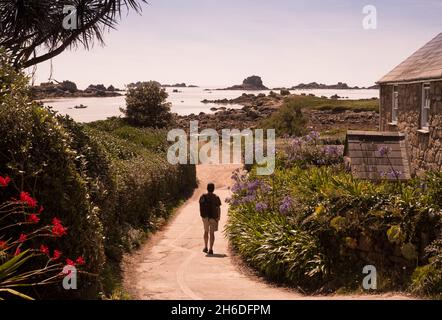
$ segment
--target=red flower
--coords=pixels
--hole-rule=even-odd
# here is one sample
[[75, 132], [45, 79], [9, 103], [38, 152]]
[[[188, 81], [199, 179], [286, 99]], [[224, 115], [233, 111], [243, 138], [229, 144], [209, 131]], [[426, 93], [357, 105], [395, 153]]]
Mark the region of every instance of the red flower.
[[37, 201], [33, 198], [32, 198], [28, 192], [21, 192], [20, 195], [20, 201], [27, 204], [28, 207], [35, 208], [37, 205]]
[[25, 242], [27, 240], [27, 236], [25, 234], [21, 234], [18, 241], [21, 243]]
[[49, 248], [47, 246], [41, 245], [40, 248], [40, 252], [49, 256]]
[[85, 263], [85, 261], [83, 257], [81, 256], [76, 259], [76, 264], [80, 265], [84, 265]]
[[71, 266], [75, 266], [75, 262], [74, 262], [70, 259], [66, 259], [66, 264]]
[[7, 176], [5, 177], [0, 176], [0, 187], [6, 188], [10, 182], [11, 181], [10, 177]]
[[54, 250], [54, 251], [53, 255], [52, 260], [58, 260], [61, 256], [62, 253], [58, 250]]
[[44, 207], [42, 206], [41, 205], [37, 213], [37, 214], [41, 214], [44, 210]]
[[37, 224], [40, 220], [40, 218], [36, 215], [38, 214], [30, 214], [32, 215], [28, 216], [27, 221], [30, 223]]
[[17, 247], [15, 252], [14, 255], [17, 256], [21, 254], [21, 250], [20, 247]]
[[63, 237], [61, 236], [66, 235], [67, 231], [66, 231], [67, 229], [60, 224], [54, 224], [51, 229], [52, 233], [55, 237]]
[[7, 244], [7, 242], [2, 240], [0, 242], [0, 249], [5, 249]]

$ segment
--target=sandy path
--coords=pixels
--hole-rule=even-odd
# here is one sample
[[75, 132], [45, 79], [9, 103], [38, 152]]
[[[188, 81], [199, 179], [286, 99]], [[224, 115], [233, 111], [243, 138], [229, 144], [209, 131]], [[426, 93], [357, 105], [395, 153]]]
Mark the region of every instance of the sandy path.
[[200, 300], [260, 300], [331, 299], [403, 299], [408, 297], [393, 294], [374, 296], [338, 296], [316, 297], [304, 296], [292, 290], [271, 286], [255, 276], [240, 271], [230, 255], [227, 240], [222, 232], [218, 232], [214, 248], [215, 254], [212, 258], [202, 253], [203, 244], [202, 235], [203, 230], [199, 211], [198, 200], [208, 182], [214, 182], [217, 188], [216, 192], [222, 200], [222, 217], [220, 225], [220, 231], [224, 229], [227, 218], [227, 206], [223, 200], [231, 195], [228, 187], [231, 182], [231, 173], [239, 166], [216, 166], [202, 165], [197, 167], [197, 172], [200, 186], [192, 198], [187, 201], [180, 209], [174, 218], [163, 231], [157, 233], [137, 252], [125, 258], [123, 266], [125, 288], [135, 299], [142, 299], [167, 300], [171, 299]]

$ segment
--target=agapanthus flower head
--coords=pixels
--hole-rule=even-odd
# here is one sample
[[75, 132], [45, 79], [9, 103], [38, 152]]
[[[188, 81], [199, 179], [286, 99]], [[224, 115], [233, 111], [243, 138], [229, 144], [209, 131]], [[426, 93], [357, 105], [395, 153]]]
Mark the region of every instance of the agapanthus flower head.
[[268, 205], [266, 203], [262, 202], [258, 202], [255, 206], [256, 211], [260, 213], [265, 212], [267, 209], [268, 211]]
[[385, 157], [389, 155], [391, 151], [391, 148], [387, 146], [380, 146], [378, 149], [379, 154], [381, 157]]
[[399, 179], [400, 177], [403, 173], [400, 171], [395, 169], [391, 169], [390, 171], [385, 172], [381, 172], [381, 177], [391, 179]]
[[293, 206], [293, 199], [289, 196], [287, 196], [283, 198], [280, 205], [279, 210], [281, 214], [287, 214], [292, 210]]
[[27, 206], [31, 208], [35, 208], [37, 205], [37, 201], [33, 198], [32, 198], [28, 192], [21, 192], [20, 195], [20, 202], [21, 202], [27, 205]]
[[7, 176], [5, 177], [0, 176], [0, 187], [5, 188], [8, 186], [11, 180], [10, 177]]

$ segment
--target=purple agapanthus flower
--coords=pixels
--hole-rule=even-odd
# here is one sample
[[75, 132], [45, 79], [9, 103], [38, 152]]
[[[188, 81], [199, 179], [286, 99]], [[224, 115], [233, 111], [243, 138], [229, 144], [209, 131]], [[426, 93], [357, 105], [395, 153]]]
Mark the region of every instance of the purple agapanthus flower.
[[267, 204], [262, 202], [258, 202], [255, 206], [256, 211], [260, 213], [264, 212], [268, 209], [268, 205]]
[[387, 146], [380, 146], [378, 149], [378, 151], [381, 157], [385, 157], [389, 155], [391, 151], [391, 148]]
[[279, 210], [281, 214], [287, 214], [292, 210], [293, 206], [293, 199], [289, 196], [287, 196], [283, 198], [280, 205]]

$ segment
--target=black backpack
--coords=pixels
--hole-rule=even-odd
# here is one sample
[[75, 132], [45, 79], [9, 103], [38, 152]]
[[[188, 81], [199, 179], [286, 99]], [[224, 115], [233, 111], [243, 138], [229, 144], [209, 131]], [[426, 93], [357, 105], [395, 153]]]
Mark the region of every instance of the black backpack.
[[202, 218], [207, 218], [214, 219], [218, 218], [217, 202], [216, 201], [217, 197], [214, 195], [205, 194], [200, 198], [199, 202], [200, 206], [200, 214]]

